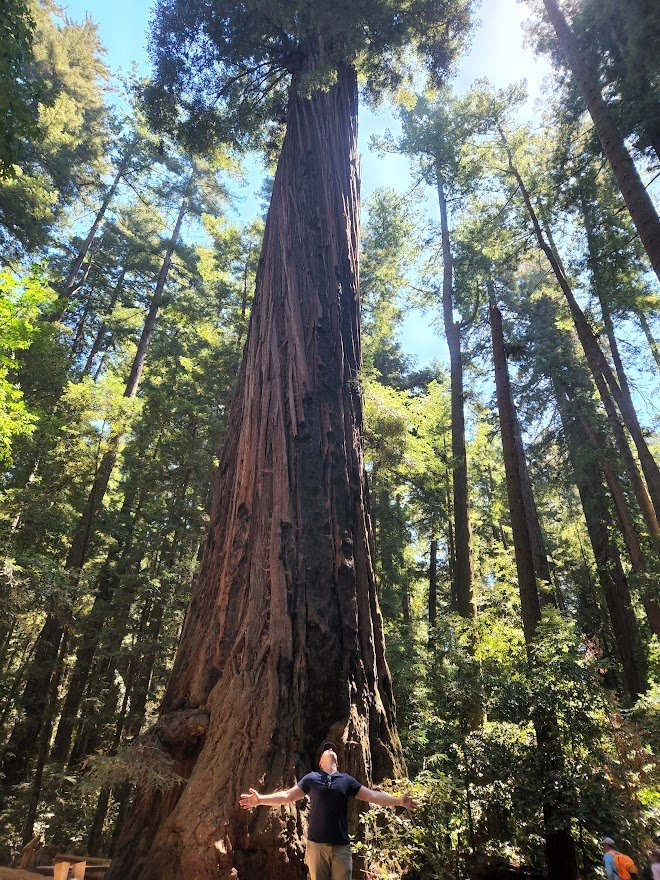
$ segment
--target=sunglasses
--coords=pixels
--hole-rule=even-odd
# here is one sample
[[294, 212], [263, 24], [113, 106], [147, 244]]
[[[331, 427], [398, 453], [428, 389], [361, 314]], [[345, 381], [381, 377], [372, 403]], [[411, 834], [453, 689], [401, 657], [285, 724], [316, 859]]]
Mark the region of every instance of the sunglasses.
[[331, 787], [332, 780], [332, 776], [326, 773], [325, 772], [321, 781], [324, 786], [328, 789], [332, 788]]

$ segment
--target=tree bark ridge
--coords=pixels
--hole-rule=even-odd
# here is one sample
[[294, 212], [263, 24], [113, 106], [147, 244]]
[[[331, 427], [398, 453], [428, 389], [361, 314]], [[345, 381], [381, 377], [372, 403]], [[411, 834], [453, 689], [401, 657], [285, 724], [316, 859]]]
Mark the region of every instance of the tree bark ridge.
[[[301, 857], [304, 815], [297, 806], [245, 816], [238, 809], [238, 795], [252, 784], [269, 790], [287, 787], [314, 766], [316, 748], [325, 737], [338, 742], [342, 768], [368, 783], [403, 771], [374, 579], [373, 547], [361, 443], [361, 402], [357, 381], [359, 368], [357, 83], [353, 68], [341, 68], [336, 85], [305, 100], [292, 84], [287, 127], [265, 232], [247, 343], [214, 495], [209, 536], [162, 712], [198, 707], [210, 713], [209, 730], [199, 753], [173, 754], [178, 772], [189, 778], [183, 789], [160, 796], [140, 793], [117, 850], [110, 878], [174, 880], [180, 877], [297, 880], [305, 875]], [[314, 64], [314, 47], [306, 63]]]

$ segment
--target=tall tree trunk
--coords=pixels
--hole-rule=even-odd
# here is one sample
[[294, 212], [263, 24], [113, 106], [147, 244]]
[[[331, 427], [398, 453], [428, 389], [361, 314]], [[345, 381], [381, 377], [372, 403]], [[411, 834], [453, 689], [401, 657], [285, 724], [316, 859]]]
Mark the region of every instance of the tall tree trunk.
[[[614, 526], [596, 450], [584, 430], [578, 415], [592, 395], [593, 386], [586, 371], [577, 357], [573, 340], [557, 329], [557, 307], [555, 302], [546, 298], [530, 304], [529, 313], [533, 337], [548, 339], [556, 355], [543, 358], [541, 367], [552, 384], [560, 415], [570, 459], [583, 510], [599, 581], [608, 611], [612, 632], [622, 666], [626, 689], [633, 700], [647, 689], [646, 658], [631, 600], [629, 586], [622, 566], [617, 543], [613, 535]], [[582, 397], [576, 397], [577, 388], [582, 390]], [[570, 383], [571, 397], [566, 393]]]
[[468, 498], [468, 482], [465, 431], [463, 367], [461, 345], [461, 324], [453, 319], [453, 269], [444, 180], [439, 166], [436, 170], [437, 189], [440, 209], [443, 268], [442, 299], [444, 326], [450, 357], [452, 463], [454, 538], [454, 587], [458, 605], [458, 612], [465, 618], [474, 620], [476, 616], [472, 585], [471, 543]]
[[430, 633], [429, 636], [429, 643], [432, 643], [432, 631], [436, 624], [437, 614], [437, 558], [438, 542], [436, 538], [430, 540], [429, 580], [428, 608], [429, 626]]
[[25, 685], [19, 703], [22, 715], [16, 722], [4, 751], [0, 768], [3, 775], [2, 783], [4, 787], [16, 785], [25, 778], [35, 746], [38, 742], [43, 720], [46, 714], [50, 689], [64, 632], [60, 620], [49, 614], [38, 637], [33, 656], [28, 668]]
[[641, 309], [636, 310], [636, 315], [649, 347], [659, 369], [660, 369], [660, 346], [653, 336], [647, 317]]
[[605, 380], [617, 405], [626, 426], [634, 441], [656, 515], [660, 513], [660, 469], [649, 448], [639, 423], [636, 411], [621, 389], [593, 331], [579, 305], [568, 282], [552, 245], [547, 241], [523, 179], [513, 160], [513, 156], [503, 130], [498, 127], [501, 140], [508, 157], [509, 171], [517, 183], [535, 232], [537, 243], [546, 256], [569, 307], [579, 339], [599, 390]]
[[126, 171], [131, 151], [127, 149], [120, 162], [113, 180], [103, 199], [87, 235], [71, 265], [61, 291], [62, 300], [56, 312], [52, 317], [52, 320], [60, 320], [69, 304], [71, 298], [82, 282], [78, 278], [81, 269], [94, 241], [100, 225], [115, 194], [120, 182]]
[[[439, 164], [435, 168], [440, 213], [443, 266], [442, 301], [444, 326], [450, 357], [451, 454], [453, 517], [453, 545], [452, 594], [458, 613], [473, 625], [476, 620], [476, 607], [473, 595], [473, 579], [469, 506], [469, 494], [465, 430], [465, 400], [461, 338], [462, 324], [453, 318], [453, 265], [444, 180]], [[478, 696], [467, 704], [469, 716], [463, 720], [470, 729], [476, 729], [483, 725], [485, 718], [480, 697], [480, 665], [475, 661], [472, 670], [473, 693]], [[474, 658], [476, 643], [476, 626], [469, 633], [468, 650]]]
[[[95, 289], [95, 284], [98, 280], [98, 271], [94, 273], [94, 277], [92, 282], [81, 313], [77, 321], [75, 331], [68, 352], [68, 359], [69, 371], [75, 363], [79, 355], [84, 342], [85, 333], [87, 321], [90, 315], [93, 311], [93, 296]], [[86, 281], [92, 268], [91, 255], [90, 261], [84, 275], [83, 281]]]
[[[151, 302], [143, 327], [124, 392], [124, 398], [131, 399], [136, 396], [146, 361], [147, 352], [155, 330], [174, 253], [179, 237], [181, 228], [189, 206], [189, 195], [195, 174], [193, 170], [178, 212], [174, 226], [159, 273]], [[84, 563], [95, 528], [95, 522], [100, 512], [108, 485], [118, 456], [122, 438], [122, 434], [115, 434], [99, 466], [76, 530], [65, 565], [67, 569], [80, 569]]]
[[[574, 408], [575, 416], [585, 437], [589, 440], [597, 455], [598, 461], [613, 501], [632, 571], [638, 576], [640, 591], [650, 629], [660, 636], [660, 605], [655, 597], [655, 593], [650, 577], [654, 577], [657, 572], [649, 577], [647, 564], [635, 523], [632, 518], [621, 483], [610, 458], [610, 453], [581, 409], [578, 404]], [[570, 390], [564, 386], [564, 390], [568, 398], [571, 399]]]
[[[631, 451], [624, 431], [616, 414], [604, 376], [598, 374], [597, 386], [605, 407], [616, 442], [641, 511], [656, 549], [660, 548], [660, 525], [652, 502]], [[619, 352], [612, 319], [608, 304], [600, 269], [601, 257], [597, 250], [593, 218], [585, 194], [581, 192], [580, 197], [589, 253], [589, 261], [592, 273], [593, 287], [600, 304], [607, 336], [621, 391], [625, 397], [630, 408], [634, 406], [627, 378]]]
[[[100, 854], [101, 850], [103, 830], [110, 802], [112, 787], [106, 784], [100, 791], [93, 819], [88, 833], [87, 844], [87, 852], [94, 856]], [[113, 740], [108, 752], [109, 756], [115, 756], [119, 750], [126, 722], [129, 699], [131, 689], [132, 677], [135, 671], [135, 664], [131, 663], [126, 678], [124, 695], [119, 713], [115, 721], [115, 730]]]
[[[83, 629], [68, 687], [50, 756], [51, 760], [63, 762], [67, 759], [76, 718], [103, 633], [104, 625], [113, 605], [117, 604], [116, 594], [122, 579], [122, 572], [128, 571], [136, 562], [133, 549], [134, 531], [140, 511], [139, 501], [134, 512], [135, 493], [128, 492], [125, 497], [120, 516], [121, 530], [111, 548], [98, 576], [92, 608], [83, 623]], [[120, 611], [112, 616], [119, 617], [118, 623], [127, 621], [131, 598], [127, 598]]]
[[[458, 601], [456, 593], [454, 572], [455, 564], [455, 547], [453, 523], [453, 509], [451, 489], [451, 480], [449, 470], [446, 466], [444, 473], [445, 479], [445, 485], [443, 495], [443, 500], [445, 511], [445, 516], [447, 543], [448, 567], [450, 579], [450, 610], [457, 613], [458, 607]], [[444, 452], [443, 461], [447, 461], [445, 438], [443, 436], [443, 446]]]
[[543, 0], [547, 16], [557, 35], [558, 43], [572, 72], [594, 124], [603, 148], [640, 238], [656, 274], [660, 280], [660, 222], [650, 197], [638, 173], [632, 158], [604, 99], [596, 73], [590, 68], [556, 0]]
[[530, 538], [541, 608], [547, 603], [553, 603], [551, 574], [545, 544], [526, 460], [522, 438], [521, 427], [517, 415], [513, 420], [514, 438], [517, 462], [520, 470], [519, 479], [526, 520]]
[[[540, 549], [533, 547], [532, 531], [534, 527], [528, 516], [530, 500], [524, 500], [528, 492], [533, 500], [516, 411], [514, 406], [506, 358], [501, 314], [491, 292], [489, 308], [497, 400], [508, 496], [525, 642], [530, 660], [533, 664], [536, 630], [541, 618], [541, 606], [535, 560]], [[547, 792], [554, 792], [554, 797], [546, 797], [543, 805], [547, 867], [549, 880], [577, 880], [579, 874], [575, 846], [571, 833], [565, 800], [555, 782], [555, 777], [565, 763], [555, 719], [544, 716], [537, 710], [533, 719], [541, 758], [543, 788]]]
[[[27, 640], [23, 645], [20, 661], [11, 672], [10, 687], [3, 693], [2, 698], [3, 707], [0, 713], [0, 738], [3, 743], [3, 748], [7, 738], [5, 735], [5, 730], [9, 718], [15, 709], [17, 701], [24, 679], [25, 672], [32, 658], [32, 650], [34, 646]], [[10, 656], [7, 672], [11, 669], [11, 665], [19, 649], [15, 649]]]
[[58, 689], [64, 666], [64, 661], [66, 650], [66, 638], [61, 645], [56, 666], [49, 688], [47, 696], [47, 705], [37, 745], [37, 760], [22, 831], [22, 845], [24, 846], [34, 837], [34, 826], [37, 816], [42, 784], [43, 774], [48, 753], [48, 746], [58, 695]]
[[[85, 375], [90, 373], [96, 356], [107, 338], [108, 334], [106, 322], [102, 320], [95, 337], [89, 352], [84, 366], [82, 371]], [[114, 286], [109, 303], [105, 312], [106, 316], [111, 316], [123, 287], [126, 274], [126, 267], [123, 267]]]
[[531, 650], [537, 627], [541, 617], [541, 607], [537, 585], [532, 544], [523, 492], [521, 474], [526, 465], [520, 458], [521, 450], [516, 439], [516, 428], [517, 416], [514, 409], [504, 345], [501, 313], [491, 294], [489, 310], [498, 408], [507, 491], [521, 604], [521, 612], [526, 646]]
[[[22, 702], [24, 715], [16, 721], [11, 740], [11, 751], [3, 756], [2, 768], [5, 775], [3, 785], [17, 784], [27, 769], [31, 746], [36, 740], [41, 724], [40, 717], [44, 707], [44, 697], [52, 672], [63, 633], [63, 625], [53, 613], [49, 613], [38, 640], [35, 662], [29, 671]], [[64, 566], [67, 571], [79, 572], [85, 562], [113, 469], [119, 453], [122, 435], [118, 433], [112, 437], [99, 465], [74, 534]], [[124, 397], [131, 398], [136, 396], [146, 359], [147, 350], [154, 332], [167, 278], [183, 221], [188, 209], [190, 188], [196, 173], [194, 169], [181, 203], [173, 231], [168, 244], [145, 323], [124, 392]]]
[[[341, 67], [334, 87], [303, 99], [292, 84], [287, 127], [268, 216], [246, 349], [216, 488], [209, 537], [159, 721], [167, 728], [182, 710], [208, 711], [211, 720], [200, 747], [195, 738], [168, 747], [186, 784], [167, 794], [140, 792], [116, 850], [109, 878], [131, 880], [226, 879], [299, 880], [304, 876], [301, 840], [304, 818], [295, 806], [245, 817], [238, 809], [239, 792], [256, 783], [268, 790], [290, 785], [313, 765], [318, 744], [328, 736], [338, 743], [342, 767], [368, 782], [402, 771], [403, 761], [395, 729], [391, 683], [384, 655], [382, 624], [375, 591], [373, 549], [361, 440], [361, 403], [357, 380], [360, 363], [358, 268], [357, 83], [354, 69]], [[311, 46], [304, 66], [315, 67], [317, 48]]]
[[626, 577], [622, 567], [618, 548], [612, 534], [613, 524], [602, 484], [602, 478], [588, 440], [583, 433], [578, 419], [571, 415], [570, 402], [556, 380], [555, 390], [573, 464], [576, 482], [580, 496], [598, 573], [609, 615], [613, 633], [622, 666], [626, 689], [633, 700], [646, 691], [648, 684], [645, 652], [640, 637]]

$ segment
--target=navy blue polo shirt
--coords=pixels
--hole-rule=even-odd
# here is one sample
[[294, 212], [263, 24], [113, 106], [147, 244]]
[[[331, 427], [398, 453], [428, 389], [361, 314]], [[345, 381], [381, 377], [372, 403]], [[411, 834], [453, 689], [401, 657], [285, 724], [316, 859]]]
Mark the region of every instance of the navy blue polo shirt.
[[355, 796], [362, 786], [359, 782], [348, 774], [337, 772], [330, 775], [322, 771], [314, 771], [304, 776], [297, 784], [310, 799], [311, 805], [307, 838], [313, 842], [334, 845], [350, 844], [348, 833], [348, 799]]

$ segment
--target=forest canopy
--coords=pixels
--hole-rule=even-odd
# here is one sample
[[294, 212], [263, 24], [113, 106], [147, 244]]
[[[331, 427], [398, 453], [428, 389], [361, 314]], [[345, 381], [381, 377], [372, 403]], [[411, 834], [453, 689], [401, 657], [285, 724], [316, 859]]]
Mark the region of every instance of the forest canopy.
[[[366, 786], [419, 798], [415, 813], [366, 806], [350, 816], [355, 855], [369, 878], [419, 880], [519, 877], [571, 880], [604, 876], [602, 839], [609, 836], [644, 869], [660, 838], [660, 422], [660, 225], [657, 208], [660, 12], [649, 2], [527, 0], [506, 22], [524, 18], [524, 38], [548, 73], [533, 110], [522, 77], [506, 82], [476, 67], [470, 45], [509, 3], [360, 0], [335, 2], [158, 0], [139, 73], [120, 77], [95, 6], [83, 20], [50, 0], [10, 0], [0, 17], [0, 399], [2, 588], [0, 604], [0, 864], [47, 864], [62, 851], [112, 860], [107, 879], [296, 880], [302, 875], [308, 812], [304, 800], [246, 815], [238, 806], [241, 792], [287, 790], [316, 766], [319, 744], [336, 742], [340, 767]], [[366, 114], [370, 140], [358, 141], [358, 114]]]

